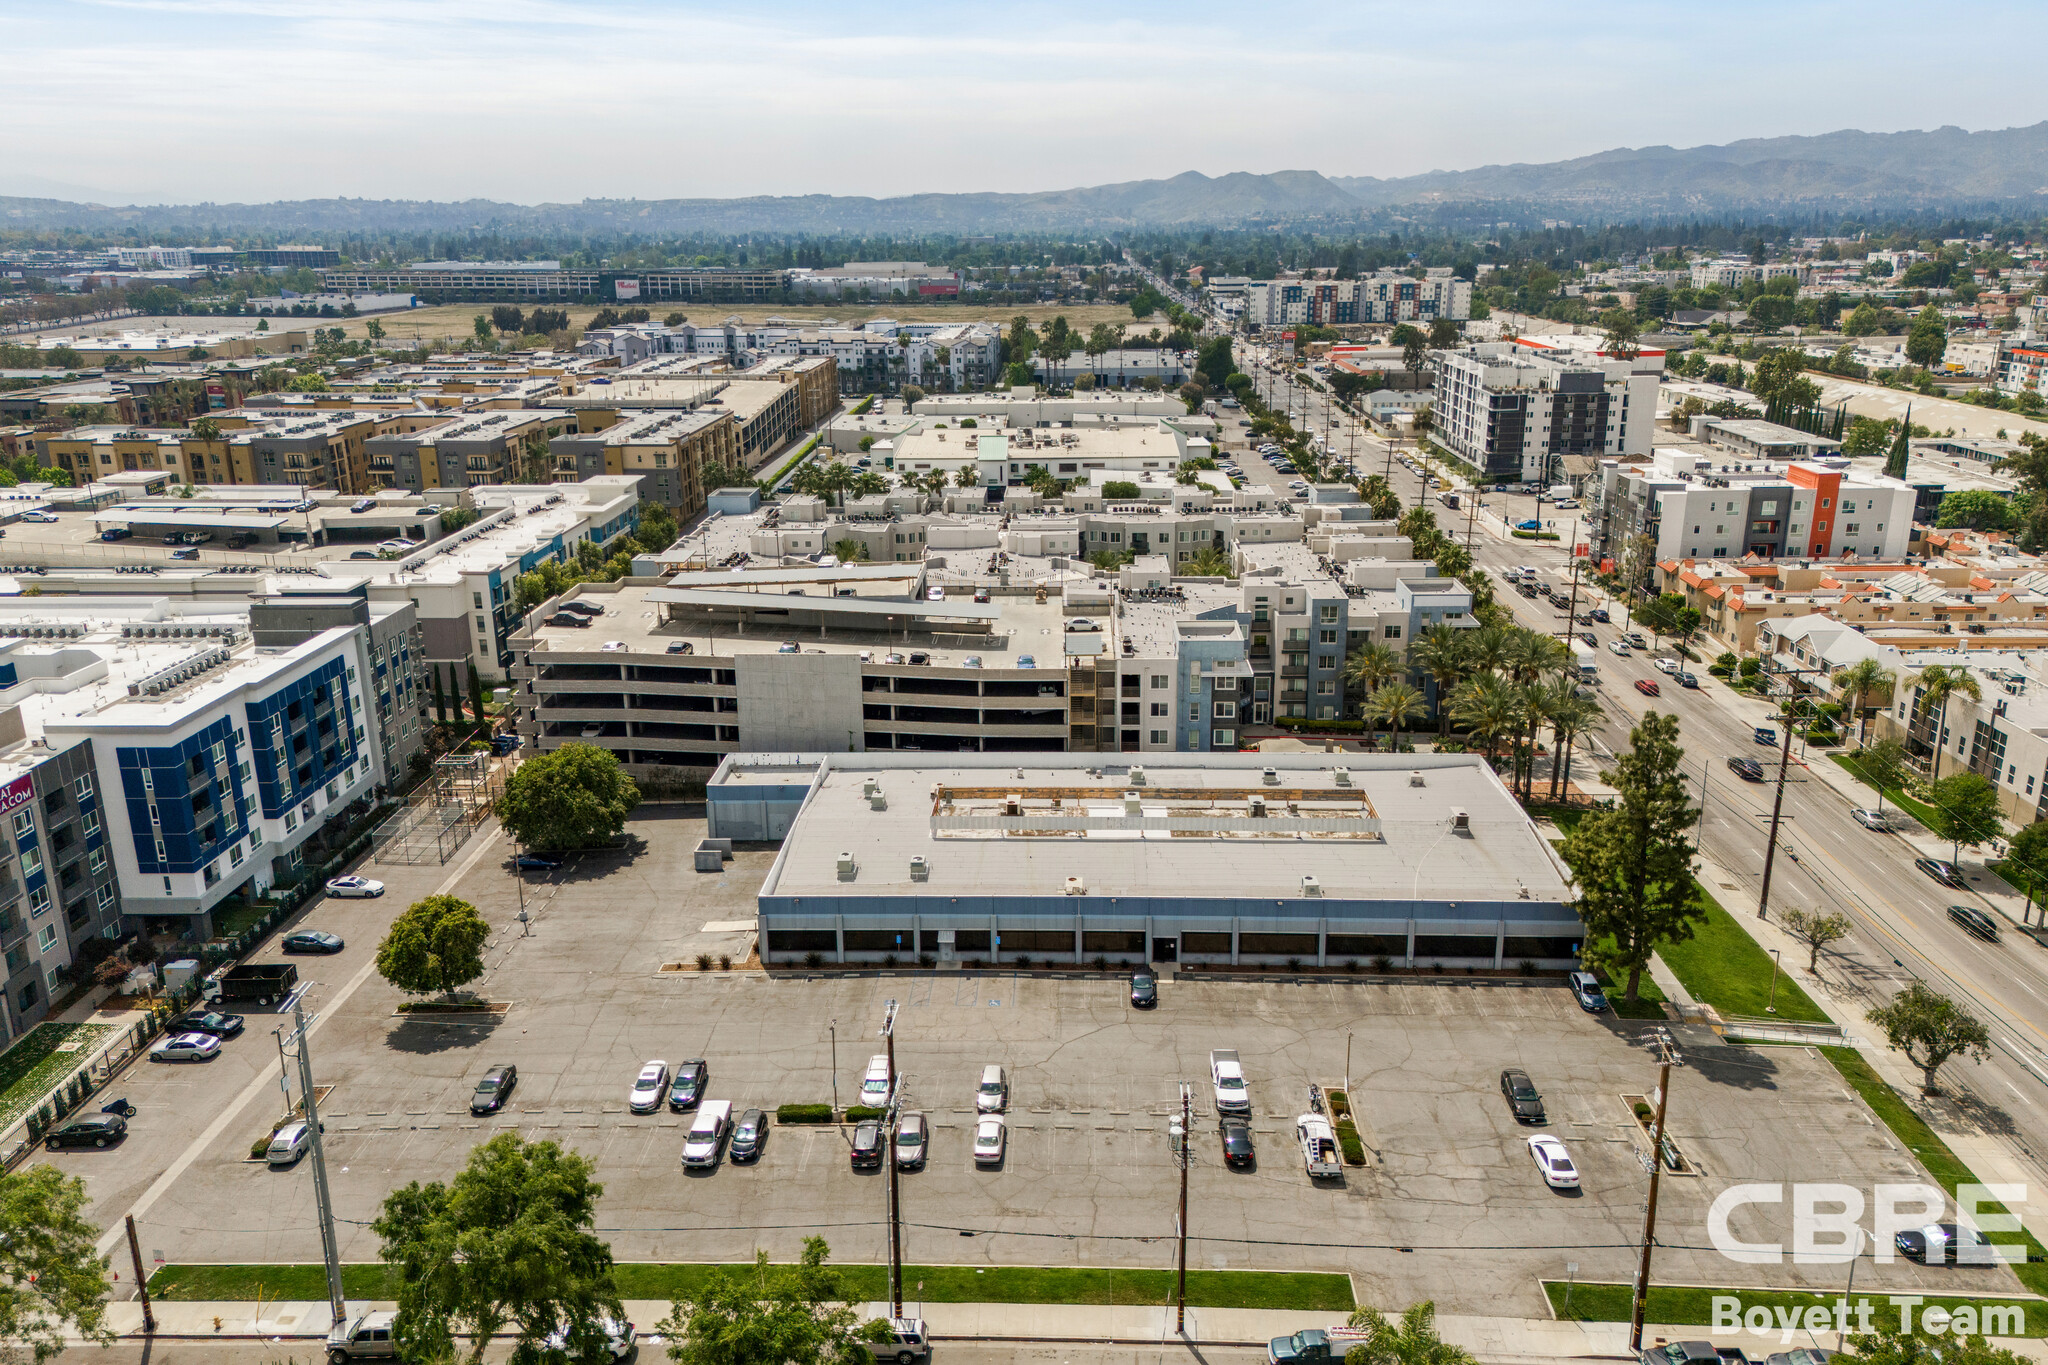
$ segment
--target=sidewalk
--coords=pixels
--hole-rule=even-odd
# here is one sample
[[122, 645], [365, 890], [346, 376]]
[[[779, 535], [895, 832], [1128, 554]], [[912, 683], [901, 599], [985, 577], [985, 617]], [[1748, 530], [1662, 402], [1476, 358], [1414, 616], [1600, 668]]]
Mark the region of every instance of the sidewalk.
[[[1343, 1326], [1342, 1314], [1190, 1307], [1184, 1334], [1175, 1332], [1173, 1308], [973, 1303], [920, 1304], [906, 1300], [906, 1313], [924, 1318], [935, 1342], [1069, 1343], [1264, 1347], [1272, 1338], [1308, 1328]], [[1467, 1348], [1492, 1365], [1530, 1365], [1548, 1361], [1629, 1359], [1627, 1324], [1440, 1314], [1437, 1323], [1444, 1341]], [[258, 1311], [252, 1303], [175, 1302], [155, 1305], [158, 1338], [323, 1339], [331, 1316], [325, 1301], [269, 1303]], [[1795, 1331], [1788, 1343], [1782, 1333], [1711, 1333], [1704, 1327], [1647, 1324], [1643, 1340], [1647, 1347], [1669, 1340], [1713, 1338], [1717, 1344], [1740, 1346], [1754, 1358], [1797, 1346], [1835, 1348], [1834, 1334]], [[623, 1307], [648, 1346], [661, 1342], [656, 1327], [672, 1310], [665, 1300], [628, 1300]], [[123, 1337], [142, 1336], [139, 1303], [110, 1304], [107, 1325]], [[2048, 1362], [2048, 1343], [2031, 1339], [2000, 1342], [2036, 1360]], [[887, 1304], [857, 1304], [863, 1317], [886, 1315]], [[396, 1305], [351, 1301], [351, 1310], [376, 1311]]]

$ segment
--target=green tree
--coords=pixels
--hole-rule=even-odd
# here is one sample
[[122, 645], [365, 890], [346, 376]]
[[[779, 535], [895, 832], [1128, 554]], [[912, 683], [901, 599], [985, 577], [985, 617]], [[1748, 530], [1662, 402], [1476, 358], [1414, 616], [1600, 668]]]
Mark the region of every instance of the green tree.
[[1872, 1333], [1852, 1335], [1847, 1339], [1843, 1365], [2029, 1365], [2030, 1358], [2011, 1350], [1994, 1346], [1982, 1335], [1957, 1336], [1953, 1331], [1936, 1335], [1922, 1331], [1901, 1334], [1896, 1319]]
[[1103, 498], [1110, 500], [1134, 500], [1140, 497], [1141, 489], [1137, 483], [1126, 480], [1108, 480], [1101, 485]]
[[1353, 1310], [1348, 1325], [1364, 1332], [1366, 1338], [1346, 1351], [1343, 1365], [1477, 1365], [1477, 1357], [1465, 1349], [1442, 1340], [1437, 1330], [1433, 1300], [1412, 1305], [1397, 1320], [1389, 1322], [1379, 1311], [1363, 1307]]
[[1890, 1002], [1868, 1012], [1869, 1020], [1884, 1032], [1890, 1049], [1904, 1053], [1923, 1072], [1922, 1095], [1933, 1096], [1940, 1093], [1937, 1078], [1938, 1069], [1952, 1057], [1963, 1056], [1980, 1062], [1989, 1056], [1989, 1035], [1985, 1025], [1947, 996], [1918, 981], [1894, 996]]
[[714, 460], [700, 469], [701, 487], [708, 492], [726, 488], [745, 488], [758, 486], [756, 482], [744, 468]]
[[1196, 369], [1210, 388], [1226, 388], [1230, 376], [1236, 372], [1231, 341], [1228, 335], [1217, 335], [1202, 342], [1197, 352]]
[[1940, 528], [1962, 527], [1977, 530], [2009, 531], [2016, 524], [2017, 516], [2013, 503], [2005, 494], [1989, 489], [1966, 489], [1949, 492], [1944, 496], [1937, 513], [1936, 526]]
[[[1398, 752], [1400, 732], [1406, 723], [1421, 719], [1429, 712], [1424, 697], [1418, 689], [1404, 681], [1390, 681], [1375, 688], [1364, 708], [1367, 718], [1375, 724], [1386, 723], [1390, 730], [1389, 743], [1390, 751]], [[1368, 747], [1377, 747], [1376, 730]]]
[[1873, 418], [1858, 416], [1851, 418], [1843, 437], [1843, 453], [1854, 456], [1871, 456], [1882, 452], [1890, 442], [1890, 423]]
[[1859, 722], [1859, 746], [1865, 737], [1872, 701], [1879, 698], [1888, 699], [1897, 676], [1874, 658], [1865, 658], [1835, 674], [1832, 680], [1838, 692], [1848, 703]]
[[594, 1233], [594, 1209], [603, 1192], [589, 1159], [548, 1141], [524, 1143], [516, 1133], [502, 1133], [472, 1150], [466, 1168], [447, 1185], [411, 1183], [388, 1196], [372, 1228], [382, 1240], [382, 1259], [399, 1271], [398, 1312], [394, 1333], [402, 1359], [452, 1360], [458, 1333], [470, 1337], [469, 1361], [481, 1362], [494, 1334], [509, 1329], [516, 1340], [514, 1359], [535, 1359], [549, 1335], [567, 1330], [571, 1351], [583, 1358], [603, 1336], [603, 1320], [624, 1313], [614, 1285], [611, 1248]]
[[1883, 325], [1879, 311], [1866, 300], [1858, 305], [1841, 323], [1841, 330], [1844, 336], [1855, 337], [1874, 335], [1881, 331]]
[[298, 375], [289, 381], [286, 387], [292, 392], [324, 392], [328, 387], [328, 381], [317, 372]]
[[1435, 685], [1440, 736], [1448, 736], [1450, 717], [1447, 702], [1453, 686], [1469, 667], [1464, 638], [1467, 632], [1439, 623], [1426, 629], [1411, 646], [1410, 657], [1412, 665], [1429, 676]]
[[1636, 623], [1648, 627], [1657, 637], [1670, 636], [1683, 642], [1696, 633], [1702, 622], [1700, 611], [1688, 605], [1683, 597], [1674, 593], [1666, 593], [1652, 599], [1635, 612], [1633, 618]]
[[379, 321], [373, 318], [366, 323], [366, 334], [371, 341], [375, 342], [383, 340], [386, 334], [385, 330]]
[[1817, 974], [1818, 955], [1828, 944], [1846, 938], [1853, 927], [1845, 915], [1814, 910], [1810, 911], [1794, 907], [1781, 913], [1780, 923], [1789, 934], [1809, 948], [1809, 974]]
[[67, 1336], [75, 1335], [105, 1347], [116, 1338], [104, 1323], [107, 1259], [95, 1253], [99, 1229], [81, 1215], [89, 1199], [84, 1180], [39, 1163], [0, 1177], [0, 1360], [30, 1359], [39, 1365], [65, 1351]]
[[1706, 914], [1695, 895], [1692, 867], [1694, 847], [1689, 835], [1700, 814], [1687, 800], [1677, 717], [1651, 711], [1631, 733], [1631, 749], [1619, 755], [1607, 781], [1618, 791], [1613, 807], [1588, 813], [1565, 840], [1564, 854], [1580, 885], [1579, 911], [1589, 937], [1589, 954], [1614, 974], [1626, 976], [1625, 999], [1637, 1001], [1641, 974], [1659, 945], [1688, 941]]
[[807, 1237], [799, 1264], [772, 1267], [765, 1252], [758, 1252], [751, 1271], [721, 1268], [708, 1275], [696, 1296], [677, 1299], [657, 1330], [669, 1339], [668, 1356], [685, 1365], [871, 1365], [867, 1343], [888, 1340], [889, 1328], [880, 1318], [861, 1323], [842, 1275], [825, 1265], [830, 1250], [822, 1237]]
[[658, 553], [669, 548], [678, 538], [679, 528], [672, 512], [664, 504], [644, 499], [637, 506], [637, 524], [632, 537], [646, 553]]
[[387, 982], [406, 993], [449, 995], [483, 975], [481, 949], [489, 934], [489, 927], [473, 905], [453, 895], [431, 895], [410, 905], [392, 924], [378, 950], [376, 967]]
[[1756, 363], [1751, 373], [1750, 388], [1760, 398], [1768, 403], [1776, 398], [1790, 381], [1801, 378], [1808, 359], [1801, 353], [1788, 348], [1773, 349]]
[[2043, 887], [2048, 887], [2048, 821], [2041, 821], [2023, 827], [2011, 838], [2000, 876], [2021, 888], [2028, 898], [2023, 913], [2023, 922], [2030, 913], [2033, 902], [2042, 898]]
[[1963, 845], [1974, 847], [1996, 837], [2003, 828], [1999, 795], [1994, 784], [1976, 772], [1964, 769], [1931, 784], [1927, 791], [1927, 800], [1930, 810], [1926, 825], [1939, 837], [1950, 838], [1953, 862]]
[[1604, 335], [1602, 350], [1613, 359], [1633, 361], [1640, 352], [1640, 327], [1633, 311], [1616, 307], [1602, 314], [1600, 320]]
[[1228, 552], [1211, 546], [1204, 548], [1191, 556], [1178, 571], [1186, 576], [1231, 579], [1237, 578], [1234, 561]]
[[473, 332], [476, 339], [479, 343], [489, 343], [492, 336], [491, 318], [485, 314], [476, 314], [473, 319]]
[[202, 416], [193, 421], [190, 428], [193, 439], [204, 442], [214, 442], [221, 440], [221, 430], [217, 421], [209, 416]]
[[1911, 362], [1923, 368], [1932, 368], [1940, 362], [1945, 354], [1947, 342], [1947, 327], [1939, 309], [1930, 302], [1916, 316], [1907, 335], [1906, 354]]
[[1946, 729], [1946, 708], [1951, 698], [1960, 695], [1975, 701], [1981, 700], [1981, 685], [1966, 665], [1930, 665], [1908, 680], [1918, 692], [1913, 708], [1916, 716], [1929, 708], [1938, 712], [1933, 728], [1934, 739], [1931, 777], [1938, 779], [1942, 752], [1940, 737]]
[[519, 841], [534, 849], [559, 850], [588, 847], [620, 835], [626, 817], [640, 800], [640, 792], [611, 749], [570, 742], [518, 765], [498, 803], [501, 821]]
[[1446, 350], [1456, 348], [1462, 340], [1457, 322], [1447, 317], [1440, 317], [1433, 319], [1427, 334], [1428, 346], [1433, 350]]
[[870, 560], [871, 555], [866, 544], [857, 538], [847, 537], [835, 541], [832, 546], [832, 552], [842, 565]]

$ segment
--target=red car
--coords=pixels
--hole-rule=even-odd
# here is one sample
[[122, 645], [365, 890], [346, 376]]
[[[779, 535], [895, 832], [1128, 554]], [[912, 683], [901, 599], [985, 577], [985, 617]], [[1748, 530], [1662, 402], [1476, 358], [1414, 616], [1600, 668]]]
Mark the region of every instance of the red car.
[[1636, 681], [1635, 686], [1638, 691], [1648, 696], [1657, 696], [1661, 693], [1659, 685], [1655, 680], [1644, 679]]

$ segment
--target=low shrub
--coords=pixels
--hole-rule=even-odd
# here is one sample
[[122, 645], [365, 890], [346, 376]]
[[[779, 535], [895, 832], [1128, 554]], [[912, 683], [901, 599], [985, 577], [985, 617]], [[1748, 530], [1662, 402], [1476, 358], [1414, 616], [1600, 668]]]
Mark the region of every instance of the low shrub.
[[732, 968], [732, 957], [728, 954], [721, 954], [718, 959], [718, 966], [721, 971], [730, 971]]
[[898, 964], [898, 956], [892, 952], [884, 956], [881, 963], [884, 967], [894, 969]]
[[779, 1124], [831, 1123], [833, 1108], [828, 1104], [783, 1104], [776, 1109], [776, 1119]]
[[1334, 1130], [1346, 1163], [1355, 1166], [1362, 1166], [1365, 1162], [1364, 1147], [1354, 1124], [1348, 1113], [1334, 1124]]
[[1109, 967], [1109, 962], [1106, 955], [1097, 955], [1092, 959], [1091, 964], [1096, 971], [1107, 971]]
[[918, 966], [929, 969], [936, 965], [936, 959], [935, 955], [928, 953], [921, 953], [918, 958]]
[[1386, 973], [1392, 969], [1392, 959], [1386, 955], [1377, 955], [1371, 959], [1371, 964], [1374, 971], [1380, 973]]
[[1343, 965], [1343, 969], [1346, 973], [1355, 974], [1360, 970], [1360, 965], [1357, 959], [1346, 959]]
[[1340, 1089], [1333, 1089], [1325, 1092], [1325, 1097], [1333, 1119], [1347, 1117], [1351, 1112], [1347, 1092]]
[[804, 953], [803, 965], [809, 968], [816, 968], [821, 966], [823, 962], [823, 957], [821, 952], [814, 950]]
[[849, 1106], [845, 1111], [845, 1119], [850, 1122], [857, 1122], [870, 1119], [877, 1119], [885, 1116], [887, 1110], [881, 1107], [869, 1106]]
[[1537, 971], [1535, 961], [1524, 959], [1517, 963], [1518, 974], [1525, 976], [1534, 976]]
[[708, 953], [701, 953], [696, 955], [695, 962], [696, 968], [701, 972], [708, 971], [712, 969], [713, 957]]
[[1286, 965], [1289, 971], [1299, 971], [1302, 965], [1302, 959], [1298, 957], [1290, 957], [1286, 959]]

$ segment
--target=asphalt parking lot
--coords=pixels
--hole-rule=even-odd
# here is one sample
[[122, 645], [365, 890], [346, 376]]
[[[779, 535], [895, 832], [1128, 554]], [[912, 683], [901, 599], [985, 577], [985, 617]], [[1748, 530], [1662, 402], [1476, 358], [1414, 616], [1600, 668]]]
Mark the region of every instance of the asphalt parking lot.
[[[485, 834], [445, 869], [362, 869], [392, 884], [384, 900], [318, 903], [302, 921], [349, 937], [345, 954], [311, 960], [308, 1006], [324, 1016], [313, 1041], [344, 1260], [377, 1259], [369, 1222], [392, 1187], [455, 1174], [473, 1145], [503, 1130], [563, 1142], [595, 1157], [606, 1192], [599, 1219], [620, 1259], [745, 1259], [757, 1245], [786, 1258], [815, 1230], [847, 1261], [884, 1258], [884, 1177], [848, 1168], [848, 1128], [777, 1129], [759, 1163], [685, 1172], [678, 1162], [687, 1116], [627, 1114], [626, 1091], [644, 1060], [708, 1059], [711, 1097], [746, 1107], [833, 1100], [835, 1044], [839, 1102], [852, 1103], [888, 998], [900, 1001], [896, 1052], [911, 1100], [934, 1124], [931, 1163], [902, 1179], [906, 1258], [940, 1263], [1170, 1265], [1177, 1187], [1165, 1132], [1184, 1079], [1196, 1093], [1191, 1265], [1348, 1271], [1364, 1301], [1399, 1304], [1434, 1296], [1444, 1311], [1544, 1315], [1538, 1277], [1627, 1278], [1648, 1181], [1625, 1095], [1648, 1092], [1657, 1075], [1642, 1025], [1580, 1012], [1560, 985], [1517, 978], [1268, 981], [1168, 978], [1158, 1010], [1133, 1011], [1121, 977], [938, 973], [789, 976], [694, 970], [697, 952], [744, 954], [753, 895], [775, 852], [744, 850], [716, 876], [689, 870], [700, 822], [655, 809], [632, 823], [637, 848], [529, 880], [530, 936], [520, 935], [505, 840]], [[144, 1253], [181, 1261], [317, 1260], [310, 1170], [271, 1171], [246, 1154], [280, 1108], [271, 1020], [259, 1015], [214, 1064], [137, 1067], [125, 1087], [142, 1111], [122, 1148], [51, 1153], [55, 1165], [88, 1175], [96, 1219], [113, 1224], [150, 1187], [159, 1191], [140, 1216]], [[1670, 1132], [1702, 1174], [1664, 1179], [1658, 1277], [1663, 1282], [1837, 1287], [1842, 1267], [1737, 1266], [1707, 1248], [1706, 1209], [1715, 1192], [1742, 1181], [1909, 1179], [1915, 1170], [1822, 1058], [1797, 1048], [1737, 1049], [1690, 1041], [1670, 1099]], [[492, 1024], [405, 1021], [370, 963], [383, 921], [448, 878], [496, 925], [481, 993], [510, 1007]], [[1349, 1037], [1353, 1101], [1371, 1158], [1339, 1184], [1310, 1185], [1291, 1138], [1310, 1083], [1342, 1083]], [[1206, 1081], [1209, 1050], [1238, 1049], [1251, 1085], [1260, 1164], [1250, 1172], [1223, 1168]], [[1013, 1095], [1007, 1161], [987, 1170], [971, 1163], [974, 1081], [989, 1061], [1009, 1067]], [[1865, 1265], [1857, 1277], [1872, 1290], [1920, 1285], [2010, 1290], [2006, 1272]], [[1582, 1192], [1556, 1193], [1541, 1183], [1524, 1144], [1535, 1130], [1562, 1137], [1581, 1168]], [[1516, 1125], [1498, 1091], [1503, 1066], [1526, 1068], [1546, 1097], [1549, 1121], [1540, 1130]], [[466, 1101], [483, 1069], [516, 1062], [521, 1080], [506, 1114], [472, 1119]], [[1751, 1206], [1732, 1225], [1746, 1239], [1789, 1241], [1789, 1207]]]

